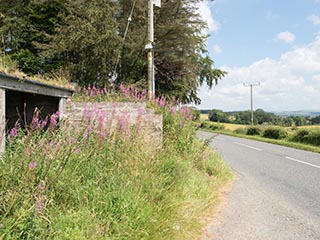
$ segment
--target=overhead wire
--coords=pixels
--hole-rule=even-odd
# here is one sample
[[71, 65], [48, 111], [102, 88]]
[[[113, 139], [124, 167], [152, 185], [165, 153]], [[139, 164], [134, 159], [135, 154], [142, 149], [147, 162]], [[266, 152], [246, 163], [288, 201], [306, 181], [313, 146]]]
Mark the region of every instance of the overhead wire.
[[130, 24], [132, 20], [132, 18], [136, 3], [136, 0], [134, 0], [130, 13], [129, 17], [128, 18], [126, 28], [122, 39], [122, 43], [120, 51], [117, 57], [116, 63], [114, 68], [112, 72], [111, 80], [112, 84], [116, 79], [117, 76], [116, 75], [117, 68], [119, 64], [121, 55], [121, 51], [124, 45], [128, 32]]

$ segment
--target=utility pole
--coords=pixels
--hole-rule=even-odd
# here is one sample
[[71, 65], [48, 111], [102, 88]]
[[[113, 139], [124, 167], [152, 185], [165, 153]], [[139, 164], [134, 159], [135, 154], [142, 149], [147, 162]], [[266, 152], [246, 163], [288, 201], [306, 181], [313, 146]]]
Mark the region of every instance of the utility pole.
[[153, 0], [149, 0], [148, 5], [148, 42], [146, 46], [146, 48], [148, 52], [147, 59], [148, 57], [148, 82], [149, 88], [148, 86], [149, 94], [149, 98], [151, 99], [154, 95], [154, 91], [153, 87], [154, 83], [154, 63], [153, 65], [154, 59], [154, 50], [153, 52], [154, 44], [154, 11]]
[[251, 110], [251, 123], [252, 127], [254, 125], [253, 118], [253, 87], [256, 86], [260, 86], [260, 82], [256, 83], [244, 83], [243, 85], [246, 87], [250, 87], [250, 94]]
[[161, 0], [148, 0], [148, 42], [145, 47], [145, 48], [148, 52], [148, 58], [147, 56], [148, 62], [148, 83], [149, 97], [150, 99], [154, 97], [155, 93], [155, 81], [154, 60], [154, 5], [161, 7]]

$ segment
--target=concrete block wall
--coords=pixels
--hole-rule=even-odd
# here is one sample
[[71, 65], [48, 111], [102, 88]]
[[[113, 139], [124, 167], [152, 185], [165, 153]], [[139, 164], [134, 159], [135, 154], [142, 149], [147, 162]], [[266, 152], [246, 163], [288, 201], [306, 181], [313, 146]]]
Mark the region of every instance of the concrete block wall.
[[61, 107], [62, 119], [73, 122], [81, 122], [84, 118], [86, 113], [91, 112], [93, 113], [98, 112], [100, 113], [103, 112], [106, 114], [106, 119], [105, 124], [111, 124], [107, 121], [111, 118], [113, 119], [111, 128], [118, 124], [119, 119], [125, 117], [130, 125], [138, 124], [139, 132], [144, 131], [145, 141], [149, 146], [153, 146], [155, 148], [160, 148], [162, 145], [162, 115], [155, 114], [153, 110], [147, 108], [145, 103], [138, 103], [118, 102], [114, 103], [110, 102], [90, 103], [86, 102], [72, 102], [69, 98], [60, 105]]

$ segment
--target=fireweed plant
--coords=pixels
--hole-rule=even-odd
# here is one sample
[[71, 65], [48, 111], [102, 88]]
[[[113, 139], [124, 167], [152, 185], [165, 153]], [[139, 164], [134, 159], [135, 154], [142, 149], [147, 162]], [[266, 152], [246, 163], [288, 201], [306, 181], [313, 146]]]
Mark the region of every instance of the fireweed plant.
[[142, 102], [146, 101], [148, 96], [146, 90], [139, 90], [133, 87], [129, 86], [125, 86], [124, 84], [120, 84], [117, 88], [114, 86], [108, 88], [106, 87], [101, 88], [94, 86], [76, 87], [76, 91], [73, 97], [73, 101], [78, 101], [99, 102], [108, 101], [117, 102], [121, 102], [129, 100], [135, 102]]
[[[59, 112], [41, 121], [36, 113], [28, 129], [21, 129], [19, 122], [9, 131], [6, 150], [0, 161], [0, 239], [146, 239], [195, 239], [201, 231], [201, 218], [216, 200], [218, 187], [229, 179], [231, 175], [229, 170], [218, 155], [209, 150], [205, 144], [195, 140], [195, 129], [190, 111], [188, 107], [178, 108], [163, 97], [147, 103], [158, 112], [163, 114], [163, 141], [162, 148], [151, 147], [145, 136], [148, 132], [143, 131], [139, 124], [129, 125], [129, 114], [124, 114], [117, 119], [113, 115], [108, 117], [98, 109], [88, 110], [84, 109], [82, 122], [58, 122]], [[127, 97], [141, 98], [129, 90]]]

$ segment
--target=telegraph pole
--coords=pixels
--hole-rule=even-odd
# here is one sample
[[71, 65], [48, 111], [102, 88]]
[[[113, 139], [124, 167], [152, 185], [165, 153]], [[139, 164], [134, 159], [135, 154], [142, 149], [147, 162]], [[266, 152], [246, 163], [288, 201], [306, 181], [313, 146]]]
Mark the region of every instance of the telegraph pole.
[[154, 45], [154, 0], [149, 0], [148, 3], [148, 42], [145, 48], [148, 52], [148, 82], [149, 88], [148, 86], [149, 94], [149, 98], [151, 99], [154, 95], [154, 49], [153, 51]]
[[148, 83], [149, 97], [150, 99], [154, 97], [155, 95], [155, 81], [154, 60], [154, 5], [158, 7], [161, 7], [161, 0], [148, 0], [148, 41], [145, 47], [145, 48], [148, 52]]
[[260, 86], [260, 82], [256, 83], [244, 83], [243, 85], [246, 87], [250, 87], [250, 94], [251, 110], [251, 123], [252, 127], [254, 125], [253, 118], [253, 87], [256, 86]]

